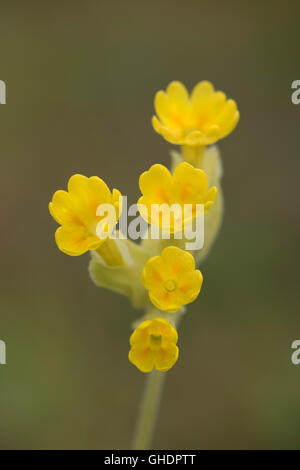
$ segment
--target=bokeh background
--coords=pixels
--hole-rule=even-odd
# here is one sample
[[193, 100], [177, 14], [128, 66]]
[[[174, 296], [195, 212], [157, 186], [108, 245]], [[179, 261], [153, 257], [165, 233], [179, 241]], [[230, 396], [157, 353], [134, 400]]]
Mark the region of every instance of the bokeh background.
[[54, 241], [55, 224], [46, 208], [54, 191], [63, 187], [74, 172], [100, 176], [112, 187], [117, 187], [134, 203], [139, 195], [138, 176], [156, 161], [168, 165], [171, 146], [155, 133], [150, 125], [154, 93], [176, 78], [191, 88], [201, 79], [208, 79], [237, 101], [242, 116], [236, 131], [220, 143], [224, 166], [225, 216], [222, 230], [213, 250], [201, 268], [205, 279], [200, 298], [190, 307], [180, 330], [180, 360], [169, 373], [153, 444], [154, 448], [183, 449], [300, 448], [300, 367], [291, 363], [291, 342], [300, 337], [299, 298], [299, 139], [300, 107], [291, 103], [291, 82], [299, 78], [300, 5], [298, 1], [132, 1], [13, 1], [1, 1], [0, 79], [7, 83], [7, 104], [0, 107], [1, 162], [1, 293], [0, 336], [7, 344], [7, 366], [0, 366], [0, 448], [5, 449], [114, 449], [129, 448], [145, 377], [127, 361], [130, 324], [141, 313], [133, 310], [126, 298], [95, 287], [87, 274], [88, 255], [73, 259], [59, 252]]

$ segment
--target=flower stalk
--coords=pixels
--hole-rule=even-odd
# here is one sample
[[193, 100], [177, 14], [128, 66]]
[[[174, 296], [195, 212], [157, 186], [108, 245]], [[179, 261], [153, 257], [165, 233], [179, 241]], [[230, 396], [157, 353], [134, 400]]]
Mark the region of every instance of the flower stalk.
[[96, 250], [108, 266], [121, 266], [125, 264], [121, 253], [119, 249], [115, 240], [111, 238], [107, 238], [105, 242]]
[[206, 146], [198, 146], [182, 145], [181, 148], [182, 152], [182, 156], [185, 161], [193, 165], [198, 168], [203, 168], [203, 163]]
[[133, 441], [133, 450], [146, 450], [150, 448], [154, 429], [158, 414], [165, 380], [166, 373], [154, 369], [147, 375], [144, 392], [141, 403], [139, 415]]

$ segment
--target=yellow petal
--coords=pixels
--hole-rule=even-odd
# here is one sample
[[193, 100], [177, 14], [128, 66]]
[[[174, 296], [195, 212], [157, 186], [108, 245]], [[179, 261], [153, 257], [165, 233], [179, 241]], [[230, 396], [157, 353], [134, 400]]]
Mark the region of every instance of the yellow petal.
[[179, 109], [185, 109], [185, 107], [188, 103], [189, 101], [189, 96], [187, 91], [185, 87], [181, 82], [177, 81], [172, 81], [168, 86], [166, 92], [172, 104], [175, 104], [178, 108]]
[[189, 98], [188, 93], [183, 84], [177, 81], [173, 81], [168, 86], [166, 92], [160, 91], [155, 95], [154, 103], [156, 112], [162, 123], [157, 122], [155, 118], [153, 119], [152, 123], [155, 130], [164, 136], [167, 140], [171, 139], [177, 141], [182, 135], [182, 130], [186, 127], [187, 114], [189, 107]]
[[107, 204], [111, 202], [111, 194], [109, 189], [102, 179], [95, 176], [88, 178], [82, 175], [76, 174], [69, 179], [68, 186], [69, 193], [73, 203], [76, 212], [85, 225], [89, 225], [96, 221], [96, 213], [100, 204]]
[[170, 100], [169, 98], [164, 91], [161, 90], [157, 92], [155, 96], [154, 103], [155, 110], [157, 114], [160, 119], [164, 124], [169, 125], [172, 121], [171, 116], [172, 118], [172, 112], [170, 104]]
[[149, 330], [148, 332], [149, 327], [152, 323], [152, 320], [146, 320], [148, 321], [144, 321], [138, 325], [138, 326], [134, 331], [130, 337], [130, 345], [133, 346], [140, 343], [146, 344], [147, 339], [149, 335]]
[[165, 322], [161, 329], [162, 333], [162, 342], [163, 346], [166, 346], [171, 343], [176, 344], [178, 340], [178, 334], [176, 329], [169, 322], [165, 320], [160, 318], [159, 320]]
[[106, 204], [107, 202], [107, 204], [111, 202], [111, 193], [108, 187], [104, 181], [100, 178], [96, 176], [91, 176], [93, 177], [88, 178], [87, 185], [87, 189], [90, 200], [90, 201], [94, 201], [99, 204], [101, 203]]
[[185, 136], [184, 140], [184, 144], [188, 145], [197, 146], [203, 146], [207, 145], [208, 140], [206, 135], [203, 131], [199, 130], [195, 130], [190, 132]]
[[74, 256], [78, 256], [90, 250], [96, 249], [103, 243], [99, 238], [95, 236], [91, 236], [87, 235], [84, 227], [75, 226], [69, 225], [71, 226], [62, 226], [57, 229], [55, 235], [56, 242], [59, 249], [63, 252], [69, 255]]
[[166, 371], [170, 369], [176, 362], [178, 358], [179, 352], [178, 348], [175, 344], [171, 344], [165, 348], [160, 348], [157, 352], [156, 350], [154, 355], [155, 359], [155, 368], [160, 371]]
[[152, 116], [152, 125], [154, 129], [157, 133], [161, 133], [160, 132], [162, 126], [162, 123], [158, 120], [156, 116], [154, 116], [156, 115]]
[[178, 339], [178, 335], [176, 329], [172, 326], [170, 322], [160, 317], [155, 317], [157, 318], [153, 318], [151, 322], [150, 327], [151, 334], [160, 334], [162, 335], [165, 342], [169, 342], [172, 341], [176, 343]]
[[161, 256], [165, 262], [165, 265], [170, 267], [172, 271], [173, 275], [177, 276], [180, 272], [193, 271], [195, 268], [195, 262], [194, 258], [191, 253], [190, 253], [175, 246], [168, 246], [162, 251]]
[[216, 91], [211, 98], [211, 105], [213, 112], [217, 114], [218, 113], [220, 112], [226, 101], [226, 95], [225, 93], [221, 91]]
[[76, 223], [80, 224], [80, 221], [76, 215], [74, 209], [72, 201], [69, 194], [66, 191], [60, 190], [54, 193], [52, 200], [49, 204], [49, 209], [50, 213], [55, 220], [60, 224], [64, 224], [64, 223], [68, 224], [72, 223], [76, 224]]
[[168, 192], [172, 182], [172, 177], [168, 169], [164, 166], [160, 164], [155, 164], [147, 171], [142, 173], [139, 179], [139, 183], [140, 189], [143, 195], [150, 198], [152, 203], [158, 203], [169, 202]]
[[90, 180], [85, 176], [78, 174], [74, 174], [69, 180], [68, 184], [68, 188], [69, 194], [73, 204], [74, 210], [77, 216], [86, 227], [91, 225], [96, 219], [96, 213], [99, 201], [91, 198], [88, 185]]
[[85, 175], [76, 174], [71, 177], [70, 178], [68, 182], [68, 190], [70, 195], [78, 198], [83, 197], [85, 198], [86, 196], [87, 189], [88, 179]]
[[150, 289], [155, 285], [159, 285], [165, 280], [172, 276], [172, 269], [171, 267], [162, 256], [154, 256], [149, 259], [146, 264], [143, 270], [142, 275], [142, 281], [146, 289]]
[[182, 203], [198, 202], [198, 195], [207, 191], [208, 182], [207, 177], [204, 171], [198, 168], [194, 167], [185, 161], [177, 166], [174, 172], [173, 176], [173, 180], [176, 186], [177, 197], [181, 200]]
[[213, 186], [215, 187], [212, 187], [208, 190], [206, 195], [206, 199], [211, 201], [215, 201], [218, 191], [217, 187]]
[[200, 81], [194, 88], [192, 91], [191, 97], [191, 101], [194, 103], [214, 93], [214, 88], [211, 82], [207, 81]]
[[154, 366], [154, 356], [152, 351], [148, 348], [146, 348], [140, 345], [137, 345], [132, 347], [130, 351], [128, 356], [131, 363], [132, 363], [142, 372], [147, 373], [152, 371]]
[[174, 144], [178, 144], [183, 142], [183, 137], [182, 130], [178, 129], [178, 126], [174, 125], [174, 122], [171, 123], [169, 128], [158, 120], [156, 116], [152, 116], [152, 125], [155, 131], [163, 136], [169, 142]]
[[204, 126], [207, 138], [207, 142], [208, 141], [212, 143], [219, 139], [221, 136], [221, 130], [219, 125], [215, 124], [210, 124], [206, 126]]
[[119, 190], [115, 189], [113, 189], [112, 196], [112, 203], [115, 207], [116, 211], [116, 220], [118, 220], [122, 212], [123, 206], [123, 199], [121, 194]]
[[203, 276], [199, 270], [194, 270], [196, 271], [185, 273], [181, 273], [179, 281], [179, 287], [180, 291], [184, 294], [184, 304], [193, 302], [199, 294], [203, 281]]
[[[153, 305], [159, 309], [160, 310], [172, 313], [179, 311], [182, 306], [182, 302], [176, 302], [174, 301], [178, 299], [178, 292], [175, 294], [166, 293], [162, 288], [159, 287], [153, 288], [149, 291], [149, 297]], [[176, 297], [176, 299], [173, 298]]]
[[146, 198], [142, 196], [142, 197], [139, 198], [137, 202], [137, 206], [141, 216], [147, 223], [151, 223], [151, 205]]
[[204, 213], [206, 213], [213, 205], [217, 195], [218, 191], [217, 187], [211, 187], [207, 193], [206, 193], [203, 203], [204, 201]]
[[239, 119], [239, 113], [237, 109], [237, 106], [235, 101], [231, 99], [229, 99], [225, 104], [222, 110], [216, 119], [216, 124], [220, 125], [221, 131], [221, 136], [224, 137], [230, 133], [234, 128], [237, 124]]

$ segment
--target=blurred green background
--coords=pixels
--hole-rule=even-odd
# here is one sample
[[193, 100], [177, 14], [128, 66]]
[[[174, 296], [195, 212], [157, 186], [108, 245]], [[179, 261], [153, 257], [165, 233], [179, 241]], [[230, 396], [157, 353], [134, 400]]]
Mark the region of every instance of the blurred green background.
[[88, 255], [73, 259], [59, 252], [54, 241], [55, 224], [46, 208], [54, 191], [63, 187], [74, 172], [100, 176], [112, 187], [119, 188], [133, 204], [139, 196], [138, 175], [156, 161], [168, 164], [171, 146], [153, 131], [150, 123], [154, 93], [175, 79], [183, 81], [190, 90], [199, 80], [208, 79], [237, 101], [242, 116], [236, 131], [220, 143], [224, 165], [225, 217], [221, 233], [209, 257], [201, 267], [205, 280], [200, 297], [188, 310], [180, 330], [180, 362], [169, 372], [153, 445], [159, 449], [272, 448], [300, 448], [300, 366], [291, 364], [291, 342], [300, 338], [299, 299], [299, 137], [300, 107], [291, 103], [291, 82], [300, 78], [299, 53], [299, 25], [300, 5], [298, 1], [92, 1], [46, 1], [1, 1], [0, 79], [7, 83], [7, 105], [0, 106], [1, 140], [1, 293], [0, 338], [7, 343], [7, 366], [0, 366], [0, 445], [1, 449], [96, 448], [129, 448], [145, 377], [127, 361], [130, 324], [139, 315], [122, 296], [94, 287], [87, 274]]

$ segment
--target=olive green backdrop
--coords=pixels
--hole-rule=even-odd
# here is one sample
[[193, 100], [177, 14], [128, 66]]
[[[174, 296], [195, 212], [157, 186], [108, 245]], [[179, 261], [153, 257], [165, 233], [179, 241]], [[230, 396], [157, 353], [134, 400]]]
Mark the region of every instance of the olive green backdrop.
[[168, 165], [171, 146], [155, 133], [150, 125], [154, 93], [175, 79], [183, 81], [189, 89], [202, 79], [208, 79], [238, 102], [242, 118], [236, 130], [220, 144], [224, 165], [225, 216], [222, 230], [211, 254], [202, 266], [204, 285], [198, 300], [190, 306], [180, 328], [180, 356], [178, 364], [168, 374], [162, 406], [154, 438], [154, 447], [173, 449], [256, 448], [300, 448], [300, 366], [291, 364], [291, 341], [300, 338], [299, 298], [299, 150], [300, 105], [291, 104], [291, 82], [299, 78], [300, 4], [296, 1], [88, 1], [9, 1], [0, 3], [0, 79], [7, 83], [7, 104], [0, 106], [1, 278], [0, 338], [7, 343], [7, 366], [0, 366], [0, 448], [23, 448], [129, 448], [144, 380], [144, 376], [127, 361], [130, 324], [140, 313], [133, 310], [126, 299], [94, 286], [87, 275], [88, 255], [73, 259], [59, 252], [54, 241], [55, 224], [46, 208], [54, 191], [63, 187], [74, 172], [100, 176], [112, 187], [116, 187], [134, 203], [139, 195], [138, 182], [139, 174], [157, 161]]

